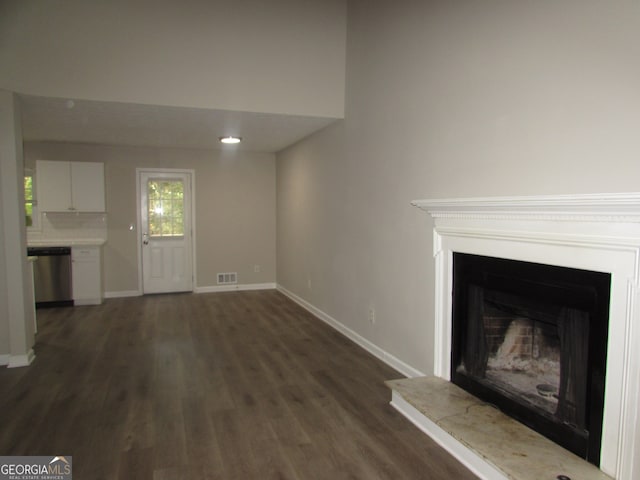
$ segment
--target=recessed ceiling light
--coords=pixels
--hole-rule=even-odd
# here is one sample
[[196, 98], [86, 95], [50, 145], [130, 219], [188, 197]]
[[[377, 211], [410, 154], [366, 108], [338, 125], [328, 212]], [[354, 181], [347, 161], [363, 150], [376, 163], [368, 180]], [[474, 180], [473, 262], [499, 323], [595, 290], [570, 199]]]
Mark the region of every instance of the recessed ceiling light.
[[226, 136], [224, 137], [219, 137], [219, 141], [224, 144], [236, 144], [240, 143], [242, 139], [241, 137], [231, 136]]

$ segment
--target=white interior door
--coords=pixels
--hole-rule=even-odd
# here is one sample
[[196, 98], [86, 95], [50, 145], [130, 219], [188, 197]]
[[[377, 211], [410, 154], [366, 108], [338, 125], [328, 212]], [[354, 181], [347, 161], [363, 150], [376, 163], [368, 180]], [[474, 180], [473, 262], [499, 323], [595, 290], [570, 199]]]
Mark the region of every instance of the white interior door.
[[192, 232], [191, 203], [192, 205], [191, 172], [152, 171], [140, 170], [139, 177], [140, 236], [142, 265], [142, 293], [159, 293], [189, 291], [193, 290]]

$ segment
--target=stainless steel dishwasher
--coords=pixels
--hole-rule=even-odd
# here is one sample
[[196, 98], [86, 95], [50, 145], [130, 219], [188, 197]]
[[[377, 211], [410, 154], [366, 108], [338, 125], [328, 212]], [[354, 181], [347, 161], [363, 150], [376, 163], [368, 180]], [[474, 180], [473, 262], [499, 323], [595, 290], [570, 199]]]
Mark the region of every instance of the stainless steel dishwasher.
[[34, 288], [36, 307], [68, 306], [73, 305], [72, 286], [71, 255], [71, 247], [28, 247], [28, 255], [39, 257], [34, 263]]

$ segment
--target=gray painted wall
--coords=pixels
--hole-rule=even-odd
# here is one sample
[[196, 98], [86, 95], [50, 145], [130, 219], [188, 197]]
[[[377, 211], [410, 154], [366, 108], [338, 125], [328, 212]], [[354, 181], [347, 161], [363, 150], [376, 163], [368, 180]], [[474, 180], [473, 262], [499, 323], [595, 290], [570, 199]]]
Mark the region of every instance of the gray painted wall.
[[0, 87], [20, 93], [54, 97], [245, 111], [336, 117], [343, 117], [346, 29], [346, 0], [182, 0], [161, 0], [89, 2], [82, 0], [49, 1], [33, 0], [1, 0], [0, 9]]
[[[350, 0], [348, 14], [346, 119], [280, 153], [277, 162], [277, 263], [279, 283], [394, 356], [425, 373], [431, 373], [434, 299], [431, 223], [427, 214], [409, 205], [412, 199], [431, 198], [637, 191], [640, 174], [640, 61], [640, 5], [636, 2], [564, 1], [558, 2], [486, 0], [482, 1], [408, 0], [385, 2]], [[368, 322], [368, 308], [376, 307], [376, 324]]]
[[19, 101], [13, 93], [0, 90], [0, 220], [2, 224], [0, 242], [0, 276], [4, 277], [0, 282], [0, 355], [3, 361], [12, 365], [24, 364], [34, 342], [34, 329], [35, 331], [32, 277], [27, 263], [24, 212], [23, 156]]

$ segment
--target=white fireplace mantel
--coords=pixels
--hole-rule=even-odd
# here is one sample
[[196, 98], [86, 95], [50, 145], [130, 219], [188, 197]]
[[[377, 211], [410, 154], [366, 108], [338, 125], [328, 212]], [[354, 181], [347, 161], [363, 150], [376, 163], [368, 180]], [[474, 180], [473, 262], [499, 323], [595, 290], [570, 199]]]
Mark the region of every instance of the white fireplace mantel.
[[447, 199], [415, 200], [412, 204], [428, 212], [435, 218], [461, 218], [498, 219], [519, 218], [547, 220], [585, 220], [611, 222], [617, 219], [632, 222], [640, 222], [640, 193], [619, 193], [615, 194], [594, 194], [572, 195], [501, 197], [490, 197]]
[[428, 212], [434, 219], [434, 255], [436, 259], [436, 293], [434, 344], [434, 375], [450, 380], [453, 253], [459, 252], [611, 273], [610, 311], [601, 457], [600, 469], [617, 480], [640, 478], [640, 444], [640, 309], [638, 303], [640, 288], [640, 193], [607, 194], [443, 199], [418, 200], [411, 203]]

